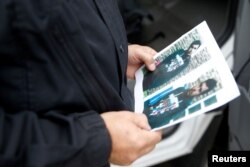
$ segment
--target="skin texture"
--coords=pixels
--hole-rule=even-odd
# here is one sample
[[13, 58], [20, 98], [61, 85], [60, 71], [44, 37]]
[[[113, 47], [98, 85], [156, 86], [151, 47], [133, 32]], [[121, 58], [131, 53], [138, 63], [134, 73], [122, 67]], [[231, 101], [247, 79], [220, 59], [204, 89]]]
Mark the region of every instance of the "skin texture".
[[143, 155], [153, 150], [156, 144], [160, 142], [162, 133], [160, 131], [156, 132], [151, 131], [146, 117], [144, 114], [140, 114], [127, 111], [121, 111], [119, 112], [108, 112], [101, 115], [104, 120], [111, 137], [112, 143], [112, 150], [110, 156], [110, 163], [121, 165], [128, 165]]
[[136, 70], [144, 64], [145, 64], [147, 68], [151, 71], [155, 70], [155, 62], [153, 58], [153, 57], [157, 52], [153, 49], [149, 47], [145, 46], [138, 45], [134, 44], [135, 45], [129, 45], [128, 48], [128, 63], [127, 72], [127, 76], [129, 79], [133, 79], [135, 78], [135, 74]]

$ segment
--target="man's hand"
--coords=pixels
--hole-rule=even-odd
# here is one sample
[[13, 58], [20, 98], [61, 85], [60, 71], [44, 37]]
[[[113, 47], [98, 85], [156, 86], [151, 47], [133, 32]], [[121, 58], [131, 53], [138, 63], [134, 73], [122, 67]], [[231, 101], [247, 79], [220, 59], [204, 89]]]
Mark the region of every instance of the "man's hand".
[[157, 53], [154, 49], [150, 48], [150, 47], [133, 44], [128, 46], [128, 59], [127, 76], [128, 78], [133, 79], [135, 78], [135, 73], [138, 68], [142, 65], [145, 64], [147, 68], [151, 71], [153, 71], [155, 68], [155, 62], [153, 58], [156, 53]]
[[150, 127], [147, 120], [146, 116], [144, 114], [140, 114], [127, 111], [123, 111], [119, 112], [108, 112], [101, 115], [103, 119], [110, 134], [112, 142], [112, 149], [110, 157], [110, 163], [121, 165], [128, 165], [143, 155], [149, 152], [154, 149], [155, 145], [161, 140], [162, 135], [160, 131], [156, 132], [150, 131]]

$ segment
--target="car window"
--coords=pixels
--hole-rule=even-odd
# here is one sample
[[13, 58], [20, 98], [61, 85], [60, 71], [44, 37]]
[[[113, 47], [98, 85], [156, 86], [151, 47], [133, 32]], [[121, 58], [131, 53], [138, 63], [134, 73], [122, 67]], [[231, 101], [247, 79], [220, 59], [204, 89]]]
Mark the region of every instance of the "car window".
[[142, 26], [141, 31], [138, 35], [136, 41], [130, 41], [133, 42], [149, 45], [159, 51], [174, 41], [178, 38], [183, 34], [191, 29], [198, 24], [205, 20], [208, 24], [212, 32], [220, 46], [221, 46], [227, 37], [228, 31], [233, 29], [231, 25], [234, 25], [234, 18], [230, 17], [236, 15], [231, 13], [236, 12], [237, 6], [234, 0], [223, 0], [219, 1], [215, 0], [151, 0], [135, 0], [139, 7], [143, 9], [147, 13], [151, 16], [147, 17], [142, 20]]

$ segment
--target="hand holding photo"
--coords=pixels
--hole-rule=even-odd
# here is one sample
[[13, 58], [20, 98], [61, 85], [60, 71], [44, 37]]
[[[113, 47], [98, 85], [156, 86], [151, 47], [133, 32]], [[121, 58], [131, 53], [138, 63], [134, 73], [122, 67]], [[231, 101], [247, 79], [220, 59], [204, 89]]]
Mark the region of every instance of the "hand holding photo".
[[155, 56], [155, 61], [156, 67], [155, 71], [148, 71], [144, 66], [136, 72], [135, 99], [135, 112], [144, 113], [148, 118], [150, 126], [154, 130], [165, 128], [216, 108], [227, 103], [233, 99], [240, 95], [239, 91], [234, 79], [223, 55], [205, 21], [182, 36], [172, 44], [161, 51]]

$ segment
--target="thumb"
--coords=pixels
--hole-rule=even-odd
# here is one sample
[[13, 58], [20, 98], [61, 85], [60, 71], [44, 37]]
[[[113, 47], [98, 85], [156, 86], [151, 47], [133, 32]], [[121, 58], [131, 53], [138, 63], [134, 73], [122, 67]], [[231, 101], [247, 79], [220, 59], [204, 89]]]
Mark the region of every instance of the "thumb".
[[143, 48], [143, 53], [139, 54], [141, 55], [140, 58], [143, 63], [144, 61], [144, 63], [149, 70], [151, 71], [155, 70], [155, 63], [154, 56], [157, 52], [153, 49], [149, 47], [145, 46]]
[[133, 122], [140, 128], [146, 130], [151, 130], [151, 128], [148, 122], [148, 120], [145, 114], [140, 114], [136, 113], [134, 117]]

